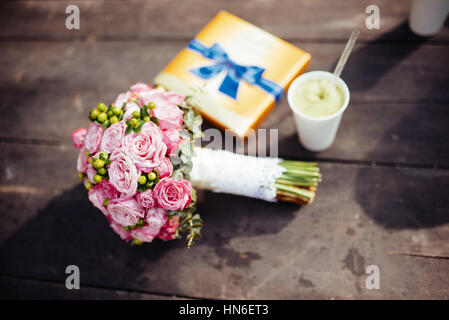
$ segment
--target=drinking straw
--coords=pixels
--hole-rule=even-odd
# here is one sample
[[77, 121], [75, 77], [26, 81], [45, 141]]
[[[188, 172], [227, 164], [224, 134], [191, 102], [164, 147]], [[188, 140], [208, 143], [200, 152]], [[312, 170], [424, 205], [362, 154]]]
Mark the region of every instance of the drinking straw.
[[360, 31], [358, 30], [353, 30], [344, 50], [341, 55], [339, 60], [335, 68], [333, 73], [335, 77], [336, 78], [340, 77], [341, 74], [351, 52], [360, 33]]

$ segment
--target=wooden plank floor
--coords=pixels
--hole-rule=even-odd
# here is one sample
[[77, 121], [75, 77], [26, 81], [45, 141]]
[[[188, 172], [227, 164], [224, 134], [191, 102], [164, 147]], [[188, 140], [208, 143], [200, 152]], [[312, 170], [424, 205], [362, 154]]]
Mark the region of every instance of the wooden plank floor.
[[[229, 298], [292, 299], [335, 298], [390, 299], [449, 298], [449, 120], [449, 29], [447, 24], [438, 35], [427, 39], [416, 37], [408, 30], [407, 19], [410, 1], [306, 1], [284, 0], [278, 1], [170, 0], [74, 1], [81, 9], [81, 30], [69, 31], [64, 28], [66, 1], [0, 1], [0, 213], [0, 298], [102, 298], [106, 299]], [[182, 241], [132, 247], [123, 242], [110, 230], [101, 214], [91, 206], [83, 188], [75, 177], [76, 151], [71, 147], [70, 134], [75, 129], [86, 125], [86, 112], [100, 100], [108, 102], [136, 81], [149, 81], [220, 9], [228, 10], [312, 53], [311, 70], [332, 70], [352, 28], [361, 28], [361, 38], [342, 75], [351, 90], [351, 103], [344, 116], [335, 144], [327, 151], [315, 155], [299, 147], [290, 111], [284, 99], [262, 124], [261, 128], [279, 128], [279, 156], [292, 159], [313, 159], [319, 162], [324, 177], [314, 203], [304, 207], [286, 203], [273, 204], [236, 196], [199, 192], [199, 209], [205, 221], [204, 236], [196, 246], [188, 251]], [[364, 29], [365, 7], [376, 3], [381, 9], [381, 30]], [[81, 271], [81, 291], [65, 290], [65, 266], [77, 264]], [[367, 290], [365, 268], [372, 264], [380, 266], [381, 290]]]

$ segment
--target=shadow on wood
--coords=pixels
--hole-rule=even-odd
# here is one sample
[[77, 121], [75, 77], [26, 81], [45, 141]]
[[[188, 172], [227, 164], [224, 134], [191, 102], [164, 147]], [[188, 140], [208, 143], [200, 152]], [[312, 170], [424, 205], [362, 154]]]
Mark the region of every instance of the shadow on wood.
[[[299, 206], [287, 203], [268, 203], [259, 200], [207, 192], [200, 193], [203, 198], [198, 208], [205, 221], [203, 236], [192, 249], [188, 250], [184, 240], [164, 242], [160, 240], [139, 246], [132, 246], [123, 241], [111, 230], [101, 212], [92, 206], [88, 200], [86, 190], [79, 185], [54, 198], [20, 229], [8, 238], [0, 247], [0, 275], [49, 281], [61, 284], [61, 290], [65, 290], [66, 266], [73, 264], [81, 268], [81, 286], [117, 290], [121, 289], [156, 294], [185, 296], [186, 292], [193, 291], [179, 285], [179, 276], [176, 271], [180, 264], [188, 263], [192, 256], [204, 255], [208, 257], [211, 246], [218, 258], [229, 267], [248, 267], [252, 260], [261, 259], [260, 255], [252, 252], [236, 252], [229, 243], [232, 238], [278, 232], [293, 219], [293, 211], [297, 211]], [[199, 264], [211, 264], [214, 259], [213, 254]], [[22, 297], [20, 292], [3, 293], [9, 296]], [[221, 266], [216, 266], [219, 273]]]
[[[415, 51], [423, 44], [427, 42], [428, 38], [416, 36], [411, 30], [408, 25], [408, 20], [401, 24], [391, 31], [372, 41], [365, 45], [360, 49], [354, 51], [349, 58], [348, 62], [343, 71], [341, 76], [349, 86], [352, 92], [367, 90], [398, 64], [405, 59]], [[391, 45], [394, 50], [394, 54], [375, 45], [386, 45]], [[402, 45], [397, 39], [407, 40], [406, 45]], [[373, 64], [380, 62], [382, 63], [382, 68]], [[333, 64], [334, 68], [338, 62], [338, 58]]]

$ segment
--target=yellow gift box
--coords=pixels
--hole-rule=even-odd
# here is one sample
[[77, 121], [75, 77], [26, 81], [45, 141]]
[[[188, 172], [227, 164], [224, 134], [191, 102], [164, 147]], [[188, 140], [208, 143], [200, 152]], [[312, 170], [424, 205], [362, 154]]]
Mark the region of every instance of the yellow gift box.
[[249, 129], [256, 127], [274, 106], [275, 102], [281, 98], [283, 93], [294, 78], [306, 70], [311, 58], [310, 54], [225, 11], [220, 11], [200, 32], [154, 79], [154, 83], [163, 86], [169, 90], [178, 92], [185, 95], [189, 104], [193, 105], [205, 118], [224, 128], [230, 129], [238, 135], [242, 137], [248, 134]]

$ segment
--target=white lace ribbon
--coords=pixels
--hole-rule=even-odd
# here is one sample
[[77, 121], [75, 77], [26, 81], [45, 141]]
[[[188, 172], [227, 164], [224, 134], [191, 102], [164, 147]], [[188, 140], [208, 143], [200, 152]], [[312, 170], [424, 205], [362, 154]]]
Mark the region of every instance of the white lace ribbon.
[[276, 180], [286, 169], [278, 165], [281, 160], [278, 158], [261, 158], [232, 153], [228, 151], [203, 148], [195, 148], [196, 156], [192, 157], [193, 167], [191, 173], [191, 182], [195, 187], [221, 193], [227, 193], [261, 199], [272, 202], [276, 202], [276, 189], [274, 185]]

